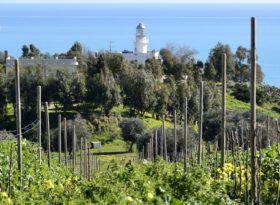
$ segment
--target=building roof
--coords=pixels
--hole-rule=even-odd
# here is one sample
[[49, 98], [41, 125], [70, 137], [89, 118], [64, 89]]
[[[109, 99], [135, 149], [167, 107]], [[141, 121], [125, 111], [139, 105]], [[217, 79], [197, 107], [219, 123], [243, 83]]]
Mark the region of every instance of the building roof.
[[[78, 63], [76, 59], [48, 59], [38, 58], [32, 59], [26, 58], [23, 58], [19, 59], [20, 64], [25, 67], [26, 66], [42, 64], [42, 65], [59, 66], [74, 66], [78, 65]], [[7, 66], [11, 66], [14, 65], [14, 60], [10, 59], [12, 60], [7, 60]]]
[[[40, 65], [44, 67], [50, 67], [54, 69], [66, 68], [71, 72], [75, 72], [77, 67], [78, 63], [76, 58], [72, 59], [59, 59], [51, 58], [53, 59], [36, 58], [32, 59], [28, 58], [20, 58], [19, 61], [19, 65], [23, 67], [34, 66]], [[14, 67], [14, 59], [10, 59], [6, 61], [7, 68], [12, 67]]]

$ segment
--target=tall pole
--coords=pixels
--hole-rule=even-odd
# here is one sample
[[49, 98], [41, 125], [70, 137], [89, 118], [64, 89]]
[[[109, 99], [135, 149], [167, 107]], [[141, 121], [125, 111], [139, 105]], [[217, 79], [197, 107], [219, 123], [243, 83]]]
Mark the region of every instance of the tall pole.
[[184, 171], [186, 174], [187, 160], [187, 138], [188, 128], [187, 117], [188, 107], [187, 98], [186, 96], [185, 100], [184, 121]]
[[50, 130], [49, 117], [48, 106], [48, 102], [45, 102], [45, 110], [46, 126], [46, 130], [47, 146], [47, 150], [48, 164], [49, 169], [51, 166], [50, 146]]
[[164, 159], [167, 160], [167, 144], [166, 140], [165, 127], [165, 117], [163, 114], [162, 119], [162, 123], [163, 131], [162, 136], [163, 134], [164, 148]]
[[58, 142], [59, 156], [59, 165], [61, 165], [61, 131], [62, 133], [61, 124], [61, 116], [59, 113], [58, 118]]
[[20, 91], [20, 79], [19, 62], [17, 58], [15, 61], [15, 68], [16, 78], [15, 82], [16, 96], [16, 120], [18, 139], [18, 169], [20, 173], [19, 179], [20, 181], [20, 185], [22, 182], [22, 147], [21, 140], [22, 136], [21, 121], [21, 108]]
[[161, 128], [161, 132], [160, 145], [160, 155], [163, 159], [164, 157], [163, 148], [164, 144], [163, 146], [164, 142], [164, 138], [163, 134], [164, 136], [163, 126], [162, 124]]
[[65, 117], [63, 118], [64, 130], [64, 145], [65, 159], [65, 167], [67, 167], [67, 122]]
[[155, 160], [157, 158], [158, 152], [158, 132], [156, 127], [155, 136], [155, 144], [154, 142], [155, 146]]
[[225, 161], [225, 151], [226, 133], [226, 57], [227, 57], [225, 53], [222, 56], [222, 77], [223, 75], [222, 84], [222, 122], [221, 145], [221, 165], [220, 165], [222, 169], [223, 169]]
[[176, 163], [177, 153], [177, 130], [176, 132], [177, 126], [177, 116], [176, 109], [174, 109], [174, 160]]
[[84, 139], [84, 177], [87, 178], [87, 141], [88, 140]]
[[73, 173], [75, 173], [76, 158], [76, 132], [75, 125], [73, 125], [73, 142], [72, 146], [73, 152]]
[[41, 121], [42, 123], [41, 118], [41, 86], [37, 86], [37, 117], [38, 125], [37, 130], [38, 128], [37, 132], [38, 136], [39, 148], [39, 164], [41, 164], [41, 160], [42, 156], [41, 157], [42, 148], [42, 144], [41, 135], [42, 137], [41, 128]]
[[83, 140], [83, 138], [80, 138], [80, 176], [82, 176], [82, 156], [83, 158], [82, 154]]
[[199, 132], [198, 149], [198, 158], [197, 162], [200, 166], [201, 165], [201, 161], [202, 145], [202, 133], [203, 117], [203, 81], [201, 81], [200, 84], [200, 109], [199, 126]]
[[152, 133], [151, 142], [151, 160], [154, 161], [154, 136]]
[[255, 33], [256, 29], [255, 17], [252, 17], [251, 20], [251, 86], [251, 90], [250, 95], [251, 93], [250, 100], [251, 108], [250, 112], [251, 112], [250, 119], [250, 123], [251, 153], [251, 196], [251, 204], [257, 204], [257, 199], [256, 178], [256, 167], [257, 169], [256, 160], [256, 31]]
[[266, 147], [270, 147], [270, 143], [269, 130], [269, 117], [267, 114], [267, 122], [266, 127], [267, 125], [266, 133], [267, 131], [266, 138], [267, 136], [266, 143]]

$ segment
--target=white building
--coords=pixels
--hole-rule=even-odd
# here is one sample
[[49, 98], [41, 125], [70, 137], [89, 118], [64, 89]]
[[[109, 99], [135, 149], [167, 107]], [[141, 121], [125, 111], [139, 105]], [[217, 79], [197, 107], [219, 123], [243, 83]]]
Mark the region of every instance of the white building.
[[[39, 65], [43, 67], [44, 76], [47, 76], [49, 73], [54, 72], [59, 69], [64, 68], [66, 69], [71, 73], [75, 72], [77, 70], [78, 62], [76, 58], [70, 59], [65, 59], [53, 58], [49, 59], [39, 58], [20, 58], [19, 61], [19, 66], [25, 68], [23, 67], [31, 66], [35, 66]], [[11, 69], [14, 68], [15, 64], [14, 59], [7, 59], [6, 63], [7, 69]]]
[[159, 52], [155, 50], [149, 51], [148, 52], [148, 47], [149, 41], [146, 35], [145, 28], [145, 26], [141, 23], [139, 23], [136, 28], [136, 36], [134, 52], [124, 50], [122, 53], [125, 59], [129, 61], [137, 61], [137, 63], [141, 64], [145, 64], [146, 60], [149, 59], [153, 58], [156, 59], [160, 59], [160, 57]]

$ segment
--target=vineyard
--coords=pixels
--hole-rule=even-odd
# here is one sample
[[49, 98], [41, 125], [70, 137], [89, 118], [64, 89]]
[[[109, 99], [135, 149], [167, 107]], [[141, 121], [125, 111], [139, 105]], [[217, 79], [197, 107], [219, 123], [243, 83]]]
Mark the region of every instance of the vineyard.
[[[129, 161], [128, 159], [121, 161], [113, 159], [99, 167], [98, 163], [90, 163], [90, 173], [85, 176], [83, 167], [81, 176], [80, 169], [73, 173], [73, 167], [69, 164], [67, 169], [65, 165], [59, 166], [57, 158], [53, 160], [53, 165], [50, 169], [47, 164], [47, 156], [42, 157], [43, 164], [39, 165], [38, 158], [38, 146], [27, 141], [22, 141], [23, 157], [23, 162], [24, 166], [21, 185], [18, 180], [19, 176], [17, 165], [16, 140], [1, 141], [0, 147], [1, 149], [1, 191], [0, 200], [1, 204], [175, 204], [246, 204], [250, 200], [249, 196], [250, 184], [250, 170], [248, 162], [248, 151], [243, 151], [237, 147], [227, 153], [228, 157], [223, 170], [217, 167], [217, 161], [221, 157], [216, 151], [210, 152], [206, 152], [203, 156], [202, 166], [198, 166], [191, 158], [185, 171], [182, 162], [168, 163], [159, 158], [153, 160]], [[273, 146], [267, 149], [263, 149], [258, 152], [258, 160], [261, 166], [258, 172], [258, 190], [260, 203], [265, 204], [275, 204], [278, 196], [279, 178], [278, 174], [279, 167], [277, 150], [280, 148]]]
[[[140, 68], [135, 72], [141, 79], [134, 84], [134, 75], [125, 73], [129, 69], [125, 67], [120, 72], [123, 76], [113, 76], [103, 61], [96, 63], [96, 69], [105, 69], [99, 72], [95, 71], [93, 78], [87, 77], [89, 95], [80, 100], [83, 90], [76, 82], [82, 79], [79, 75], [75, 76], [63, 71], [57, 71], [57, 76], [38, 77], [41, 69], [28, 68], [25, 73], [21, 74], [19, 60], [15, 60], [15, 71], [5, 74], [5, 80], [12, 76], [12, 81], [3, 81], [1, 97], [1, 114], [0, 151], [0, 204], [109, 204], [168, 204], [172, 205], [191, 204], [211, 204], [215, 205], [234, 204], [280, 204], [280, 130], [278, 122], [280, 89], [264, 85], [257, 85], [257, 73], [255, 35], [255, 18], [251, 18], [251, 85], [227, 82], [227, 63], [229, 59], [226, 53], [219, 53], [222, 83], [209, 80], [203, 81], [203, 74], [197, 70], [198, 64], [192, 65], [195, 69], [193, 73], [199, 80], [191, 82], [195, 91], [185, 94], [191, 90], [181, 74], [175, 82], [173, 74], [165, 83]], [[152, 102], [152, 93], [141, 93], [136, 98], [132, 92], [149, 90], [148, 77], [159, 83], [160, 89], [153, 90], [159, 96], [157, 103]], [[121, 92], [116, 82], [121, 81], [121, 77], [126, 78], [122, 86], [123, 106], [117, 101]], [[28, 86], [30, 81], [37, 77], [36, 87]], [[111, 62], [112, 58], [110, 53], [108, 63], [117, 70], [117, 65]], [[169, 98], [161, 95], [164, 90], [170, 92]], [[54, 94], [49, 89], [64, 87]], [[139, 89], [139, 85], [144, 82], [144, 88]], [[91, 92], [98, 88], [103, 92]], [[25, 96], [22, 104], [21, 93]], [[112, 79], [107, 79], [106, 75], [111, 75]], [[15, 130], [5, 129], [15, 126]], [[70, 84], [65, 83], [71, 77]], [[92, 97], [95, 103], [89, 103]], [[76, 46], [71, 52], [76, 52]], [[22, 119], [22, 109], [25, 113]], [[176, 91], [172, 93], [173, 86]], [[31, 91], [32, 97], [28, 97]]]

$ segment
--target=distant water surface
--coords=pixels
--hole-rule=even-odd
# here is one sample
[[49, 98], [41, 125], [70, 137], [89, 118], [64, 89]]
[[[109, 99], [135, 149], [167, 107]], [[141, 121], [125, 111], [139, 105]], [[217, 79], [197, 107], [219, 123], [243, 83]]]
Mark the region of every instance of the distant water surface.
[[74, 41], [79, 41], [89, 49], [94, 51], [103, 50], [108, 50], [110, 41], [113, 51], [133, 50], [133, 45], [136, 25], [140, 22], [144, 23], [150, 41], [149, 49], [160, 49], [170, 42], [191, 47], [199, 51], [195, 58], [205, 61], [208, 56], [210, 49], [220, 42], [229, 44], [234, 52], [239, 45], [250, 48], [250, 17], [255, 16], [257, 20], [257, 46], [258, 60], [262, 67], [265, 74], [265, 82], [280, 87], [280, 57], [280, 4], [157, 4], [27, 4], [0, 4], [0, 50], [8, 50], [10, 54], [16, 57], [21, 56], [21, 45], [32, 43], [39, 47], [42, 52], [65, 52], [70, 48]]

